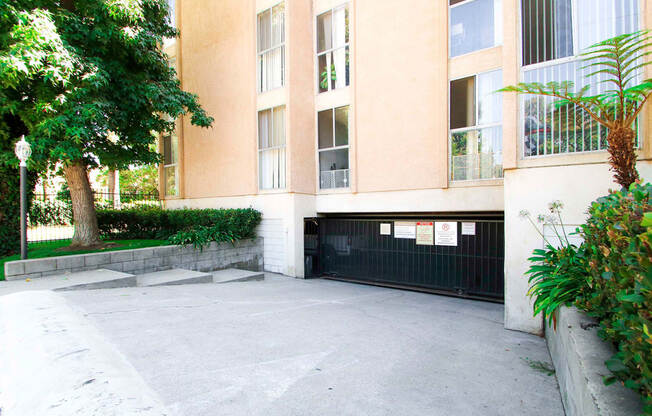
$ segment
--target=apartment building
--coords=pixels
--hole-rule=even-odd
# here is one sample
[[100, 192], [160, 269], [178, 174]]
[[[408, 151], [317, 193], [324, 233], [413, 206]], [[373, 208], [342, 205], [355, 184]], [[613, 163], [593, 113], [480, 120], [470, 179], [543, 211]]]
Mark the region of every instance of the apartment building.
[[[254, 207], [264, 213], [260, 233], [265, 239], [265, 269], [295, 277], [324, 276], [505, 302], [505, 327], [536, 333], [542, 330], [541, 318], [533, 318], [524, 275], [531, 250], [544, 245], [541, 236], [519, 216], [519, 211], [546, 212], [549, 201], [564, 201], [567, 229], [580, 224], [591, 201], [615, 187], [608, 167], [604, 129], [589, 121], [557, 123], [551, 99], [495, 93], [500, 87], [521, 82], [574, 80], [579, 86], [586, 83], [579, 54], [587, 46], [610, 36], [652, 27], [652, 1], [643, 0], [176, 0], [173, 17], [182, 37], [165, 45], [184, 88], [198, 94], [203, 107], [216, 119], [212, 129], [193, 128], [187, 118], [178, 120], [177, 134], [162, 140], [161, 192], [167, 207]], [[651, 148], [652, 106], [648, 106], [639, 123], [639, 171], [646, 180], [652, 178]], [[605, 87], [594, 82], [593, 90]]]

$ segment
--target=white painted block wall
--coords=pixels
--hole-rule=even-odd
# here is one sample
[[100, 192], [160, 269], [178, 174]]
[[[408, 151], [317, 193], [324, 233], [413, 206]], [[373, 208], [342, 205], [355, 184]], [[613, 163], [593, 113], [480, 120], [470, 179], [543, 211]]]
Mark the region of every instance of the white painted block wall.
[[287, 231], [283, 219], [277, 218], [264, 218], [258, 228], [257, 234], [264, 239], [264, 249], [263, 253], [264, 261], [264, 270], [270, 272], [286, 274]]

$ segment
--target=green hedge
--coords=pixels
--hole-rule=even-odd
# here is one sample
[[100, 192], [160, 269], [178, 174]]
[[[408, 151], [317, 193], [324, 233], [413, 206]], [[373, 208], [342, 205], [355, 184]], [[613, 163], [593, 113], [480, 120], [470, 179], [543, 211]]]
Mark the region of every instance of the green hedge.
[[[20, 182], [19, 169], [9, 166], [0, 164], [0, 257], [14, 254], [20, 252]], [[28, 187], [27, 185], [27, 200], [31, 201], [33, 192], [33, 188], [36, 181], [36, 173], [28, 169], [27, 174]]]
[[[168, 239], [177, 244], [197, 244], [201, 239], [206, 237], [206, 228], [211, 230], [210, 239], [219, 234], [229, 235], [231, 240], [255, 237], [255, 229], [261, 221], [261, 213], [252, 208], [242, 209], [189, 209], [167, 210], [155, 207], [142, 207], [140, 208], [118, 210], [110, 209], [103, 209], [97, 210], [98, 223], [102, 237], [108, 239]], [[218, 241], [223, 238], [219, 236]]]
[[614, 192], [594, 202], [589, 211], [590, 216], [586, 224], [581, 227], [588, 266], [587, 275], [587, 284], [577, 298], [576, 305], [601, 321], [600, 336], [614, 344], [618, 352], [605, 364], [614, 375], [606, 381], [620, 380], [624, 385], [641, 393], [646, 407], [646, 414], [652, 414], [652, 227], [644, 219], [645, 214], [651, 212], [652, 184], [639, 185], [633, 184], [629, 191]]

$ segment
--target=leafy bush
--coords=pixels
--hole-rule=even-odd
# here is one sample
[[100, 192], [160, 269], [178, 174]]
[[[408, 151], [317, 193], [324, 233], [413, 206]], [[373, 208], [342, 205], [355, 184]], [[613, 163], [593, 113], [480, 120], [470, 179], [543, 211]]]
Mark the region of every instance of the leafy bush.
[[229, 241], [229, 239], [243, 239], [255, 236], [255, 229], [261, 220], [261, 213], [252, 208], [242, 209], [190, 209], [166, 210], [156, 207], [142, 207], [138, 208], [117, 210], [111, 209], [102, 209], [97, 211], [98, 223], [102, 237], [113, 239], [169, 239], [175, 244], [193, 244], [200, 245], [204, 241]]
[[605, 364], [614, 375], [606, 381], [620, 380], [626, 386], [641, 393], [645, 402], [647, 415], [652, 413], [652, 229], [650, 219], [652, 185], [633, 184], [628, 191], [613, 192], [593, 203], [589, 211], [590, 216], [586, 224], [582, 226], [582, 234], [585, 240], [587, 262], [587, 284], [577, 301], [577, 306], [598, 319], [601, 325], [600, 336], [617, 346], [617, 353]]
[[[568, 243], [568, 239], [557, 234], [563, 245], [558, 249], [546, 241], [546, 250], [535, 250], [530, 260], [532, 264], [529, 271], [531, 285], [529, 295], [534, 297], [534, 314], [542, 313], [549, 321], [554, 318], [554, 311], [560, 306], [573, 304], [600, 321], [599, 335], [616, 347], [617, 353], [605, 363], [612, 375], [604, 379], [607, 384], [619, 380], [627, 387], [640, 393], [645, 406], [645, 414], [652, 415], [652, 207], [650, 203], [652, 184], [634, 184], [627, 190], [612, 192], [607, 196], [600, 198], [591, 205], [587, 222], [578, 229], [585, 242], [578, 248]], [[555, 223], [552, 218], [540, 217], [541, 222]]]
[[34, 198], [29, 213], [29, 222], [31, 226], [42, 225], [70, 225], [72, 222], [72, 205], [56, 200]]
[[187, 231], [180, 231], [173, 235], [168, 239], [172, 244], [179, 245], [188, 245], [192, 244], [195, 248], [202, 248], [214, 241], [217, 242], [234, 242], [242, 238], [241, 236], [229, 230], [223, 230], [218, 226], [207, 227], [203, 226], [197, 226]]

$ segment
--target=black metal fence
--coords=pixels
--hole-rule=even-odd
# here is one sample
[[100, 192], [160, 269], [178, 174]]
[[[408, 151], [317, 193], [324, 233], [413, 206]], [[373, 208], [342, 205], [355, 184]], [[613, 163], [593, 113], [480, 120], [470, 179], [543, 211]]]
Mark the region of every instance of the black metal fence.
[[[44, 242], [71, 239], [74, 232], [74, 227], [72, 211], [72, 203], [69, 192], [64, 191], [54, 194], [34, 194], [28, 218], [28, 242]], [[95, 209], [133, 209], [154, 207], [160, 207], [161, 203], [158, 194], [134, 193], [120, 193], [94, 192]]]

